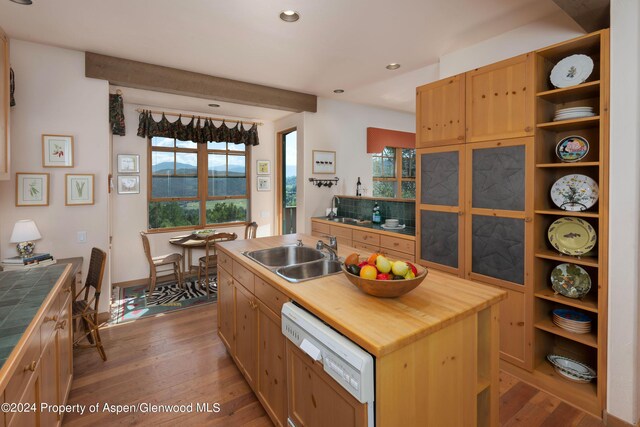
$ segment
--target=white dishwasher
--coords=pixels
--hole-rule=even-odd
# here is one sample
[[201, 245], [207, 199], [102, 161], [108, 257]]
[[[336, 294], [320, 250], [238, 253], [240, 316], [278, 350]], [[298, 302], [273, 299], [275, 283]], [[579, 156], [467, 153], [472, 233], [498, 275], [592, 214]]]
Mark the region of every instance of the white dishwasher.
[[290, 427], [371, 427], [375, 425], [374, 412], [375, 391], [374, 386], [374, 360], [370, 354], [311, 314], [293, 303], [289, 302], [282, 306], [282, 333], [288, 338], [287, 349], [288, 423]]

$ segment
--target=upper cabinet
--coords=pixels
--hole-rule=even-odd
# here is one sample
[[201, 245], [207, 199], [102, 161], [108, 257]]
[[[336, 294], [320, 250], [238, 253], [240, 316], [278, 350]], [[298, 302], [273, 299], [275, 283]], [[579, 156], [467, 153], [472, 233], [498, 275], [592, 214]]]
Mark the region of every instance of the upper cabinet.
[[465, 138], [465, 76], [462, 74], [425, 85], [417, 88], [417, 148], [423, 148], [453, 144], [463, 143]]
[[466, 73], [466, 142], [476, 142], [530, 136], [534, 136], [534, 77], [533, 54], [526, 54], [470, 71]]
[[10, 76], [9, 53], [9, 39], [0, 27], [0, 180], [9, 180], [9, 119], [10, 97]]

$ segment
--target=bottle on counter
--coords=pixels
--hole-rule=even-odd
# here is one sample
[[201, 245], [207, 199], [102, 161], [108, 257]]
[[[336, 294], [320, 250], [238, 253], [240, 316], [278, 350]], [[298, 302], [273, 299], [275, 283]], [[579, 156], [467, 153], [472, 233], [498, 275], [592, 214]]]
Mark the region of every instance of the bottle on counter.
[[360, 197], [361, 196], [362, 196], [361, 184], [360, 177], [358, 177], [356, 187], [356, 196]]
[[374, 202], [372, 217], [372, 222], [376, 224], [380, 224], [382, 220], [380, 210], [380, 208], [377, 202]]

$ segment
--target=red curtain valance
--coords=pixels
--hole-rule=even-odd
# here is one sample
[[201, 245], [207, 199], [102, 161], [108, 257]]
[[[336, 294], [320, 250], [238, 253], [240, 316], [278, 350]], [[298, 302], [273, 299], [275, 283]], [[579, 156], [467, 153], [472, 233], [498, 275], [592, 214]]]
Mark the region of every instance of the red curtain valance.
[[407, 132], [385, 129], [369, 127], [367, 130], [367, 153], [381, 153], [385, 147], [404, 148], [414, 149], [416, 145], [416, 138], [415, 133]]

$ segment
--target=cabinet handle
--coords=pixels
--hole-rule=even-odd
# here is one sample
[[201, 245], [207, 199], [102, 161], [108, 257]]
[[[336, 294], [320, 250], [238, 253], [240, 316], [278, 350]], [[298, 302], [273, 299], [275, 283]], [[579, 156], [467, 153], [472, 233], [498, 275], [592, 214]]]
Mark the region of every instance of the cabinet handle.
[[69, 287], [67, 287], [63, 289], [63, 292], [68, 293], [72, 292], [71, 291], [71, 288]]
[[464, 212], [463, 211], [459, 211], [457, 214], [459, 215], [457, 216], [463, 216], [464, 214]]
[[44, 323], [52, 321], [54, 321], [54, 322], [58, 320], [58, 317], [59, 316], [55, 315], [51, 317], [45, 316], [44, 319]]
[[56, 325], [55, 329], [64, 329], [66, 325], [66, 319], [64, 319]]
[[524, 221], [527, 223], [532, 222], [532, 218], [530, 217], [525, 217]]
[[25, 366], [24, 368], [24, 372], [25, 372], [29, 371], [34, 372], [36, 367], [36, 362], [35, 360], [30, 363], [30, 364]]

